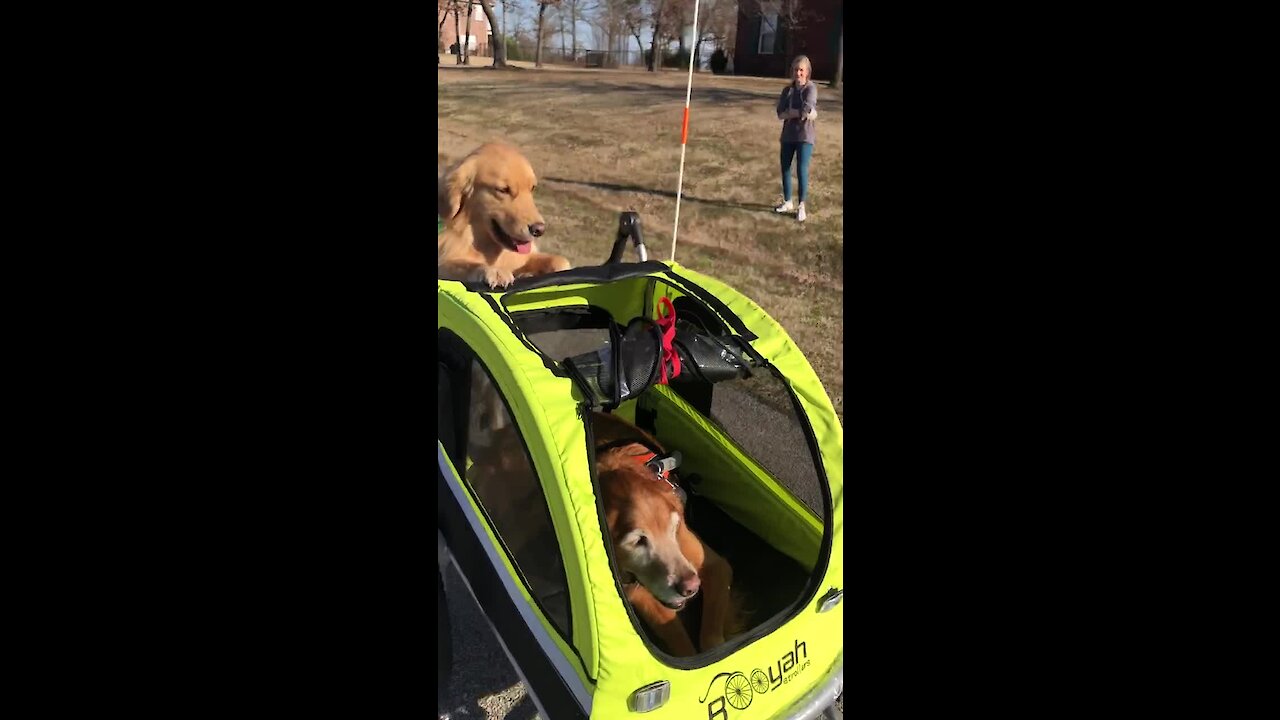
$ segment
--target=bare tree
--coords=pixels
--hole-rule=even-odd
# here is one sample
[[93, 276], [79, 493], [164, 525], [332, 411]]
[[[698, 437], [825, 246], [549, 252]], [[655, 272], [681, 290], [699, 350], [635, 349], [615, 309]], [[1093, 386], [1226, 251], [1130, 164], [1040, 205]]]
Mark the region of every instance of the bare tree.
[[592, 41], [596, 48], [605, 50], [611, 53], [618, 51], [618, 39], [623, 33], [619, 0], [598, 0], [589, 10], [587, 21], [592, 30]]
[[460, 48], [460, 52], [462, 56], [462, 64], [468, 65], [470, 58], [470, 41], [472, 34], [471, 20], [473, 11], [473, 3], [468, 0], [467, 5], [467, 12], [465, 28], [466, 28], [466, 41]]
[[595, 22], [589, 22], [591, 33], [590, 41], [593, 48], [607, 50], [611, 49], [610, 44], [612, 38], [608, 26], [602, 25]]
[[[440, 19], [438, 25], [438, 52], [442, 42], [442, 32], [443, 26], [447, 20], [449, 13], [449, 9], [452, 4], [452, 0], [438, 0], [438, 11], [440, 11]], [[440, 65], [439, 55], [437, 53], [437, 61]]]
[[493, 0], [478, 0], [487, 19], [492, 32], [493, 40], [492, 54], [494, 67], [506, 67], [506, 43], [504, 33], [500, 32], [493, 8]]
[[[527, 34], [525, 7], [524, 3], [513, 0], [503, 0], [504, 10], [504, 15], [510, 14], [510, 19], [504, 18], [503, 32], [504, 36], [504, 64], [509, 58], [507, 54], [507, 44], [515, 45], [517, 53], [523, 53], [522, 47], [531, 46]], [[512, 39], [508, 42], [506, 38]]]
[[712, 42], [718, 46], [723, 46], [731, 43], [737, 33], [738, 11], [738, 0], [704, 0], [700, 12], [701, 36], [704, 41]]
[[535, 67], [542, 67], [542, 53], [544, 41], [544, 22], [545, 14], [548, 8], [558, 6], [562, 0], [537, 0], [539, 8], [538, 9], [536, 39], [535, 62]]
[[571, 48], [573, 52], [573, 57], [576, 58], [578, 50], [577, 33], [577, 28], [579, 20], [583, 18], [585, 12], [589, 11], [593, 8], [589, 4], [589, 0], [563, 0], [562, 5], [568, 16], [567, 19], [570, 25], [571, 37]]
[[626, 43], [625, 37], [629, 35], [634, 38], [641, 56], [645, 55], [642, 34], [651, 9], [646, 0], [596, 0], [590, 8], [594, 13], [596, 23], [605, 30], [610, 51], [623, 50]]
[[561, 39], [561, 60], [564, 60], [564, 54], [568, 49], [564, 45], [564, 4], [563, 1], [556, 9], [556, 25], [559, 29], [559, 32], [555, 34]]
[[453, 11], [455, 31], [455, 42], [458, 46], [458, 51], [455, 60], [455, 64], [463, 64], [462, 49], [462, 37], [459, 33], [459, 14], [457, 4], [457, 0], [454, 0], [453, 5]]
[[645, 20], [642, 4], [640, 0], [623, 0], [622, 13], [622, 21], [625, 28], [635, 39], [642, 61], [644, 54], [644, 49], [641, 36]]
[[700, 45], [705, 42], [712, 42], [718, 47], [724, 46], [736, 32], [738, 9], [738, 0], [700, 0], [698, 12], [698, 23], [700, 27], [696, 28], [694, 54], [695, 58], [700, 58]]
[[[492, 35], [493, 45], [491, 51], [494, 67], [506, 67], [506, 51], [504, 34], [500, 30], [493, 7], [494, 0], [465, 0], [467, 6], [466, 27], [467, 31], [466, 38], [459, 37], [460, 47], [459, 51], [461, 64], [469, 64], [471, 55], [468, 41], [473, 37], [472, 21], [474, 10], [474, 6], [479, 5], [488, 23]], [[457, 19], [457, 5], [464, 0], [449, 0], [455, 10], [455, 26]]]
[[693, 4], [692, 0], [685, 2], [681, 0], [669, 0], [670, 25], [675, 33], [678, 45], [678, 53], [682, 55], [686, 51], [685, 36], [684, 30], [692, 20]]
[[661, 68], [663, 55], [671, 40], [675, 38], [680, 53], [686, 52], [685, 31], [692, 21], [694, 0], [654, 0], [651, 10], [651, 19], [654, 29], [649, 70], [654, 71]]
[[[527, 35], [531, 26], [526, 21], [530, 18], [527, 12], [528, 4], [525, 0], [505, 0], [504, 13], [509, 12], [513, 15], [511, 20], [504, 19], [504, 23], [511, 26], [510, 30], [504, 26], [504, 36], [509, 33], [513, 40], [511, 46], [517, 48], [517, 52], [521, 53], [522, 59], [528, 59], [527, 55], [522, 48], [530, 46]], [[504, 47], [504, 61], [508, 59]]]
[[653, 30], [651, 38], [650, 54], [647, 60], [647, 71], [656, 72], [661, 65], [661, 48], [665, 46], [660, 42], [661, 32], [666, 14], [670, 15], [669, 4], [672, 0], [653, 0], [652, 11], [650, 17]]

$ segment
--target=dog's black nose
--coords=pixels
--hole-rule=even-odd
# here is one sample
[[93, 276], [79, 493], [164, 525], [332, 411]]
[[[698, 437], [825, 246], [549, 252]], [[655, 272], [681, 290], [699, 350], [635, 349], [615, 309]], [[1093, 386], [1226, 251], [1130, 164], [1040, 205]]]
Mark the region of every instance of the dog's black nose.
[[545, 223], [535, 223], [528, 226], [528, 230], [533, 237], [541, 237], [545, 231]]

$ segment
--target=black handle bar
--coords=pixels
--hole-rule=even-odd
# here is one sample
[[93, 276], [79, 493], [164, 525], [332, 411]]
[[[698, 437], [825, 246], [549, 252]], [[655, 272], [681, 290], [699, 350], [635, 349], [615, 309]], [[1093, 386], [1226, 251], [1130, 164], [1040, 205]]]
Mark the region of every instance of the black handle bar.
[[644, 245], [641, 232], [641, 225], [638, 213], [630, 211], [620, 212], [619, 223], [619, 229], [610, 255], [605, 264], [613, 264], [620, 263], [626, 248], [626, 239], [631, 239], [634, 247], [640, 248]]

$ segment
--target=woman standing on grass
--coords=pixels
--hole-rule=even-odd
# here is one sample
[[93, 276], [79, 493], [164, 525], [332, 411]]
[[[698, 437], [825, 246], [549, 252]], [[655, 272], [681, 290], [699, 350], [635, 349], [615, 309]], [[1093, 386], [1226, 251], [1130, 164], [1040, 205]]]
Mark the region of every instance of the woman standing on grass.
[[811, 78], [811, 64], [806, 55], [799, 55], [791, 63], [790, 72], [793, 81], [782, 90], [777, 105], [777, 116], [783, 123], [780, 140], [782, 177], [783, 203], [774, 209], [778, 214], [792, 211], [790, 171], [793, 159], [798, 157], [797, 168], [798, 194], [797, 220], [803, 223], [806, 219], [805, 201], [807, 193], [809, 166], [816, 137], [816, 111], [817, 89]]

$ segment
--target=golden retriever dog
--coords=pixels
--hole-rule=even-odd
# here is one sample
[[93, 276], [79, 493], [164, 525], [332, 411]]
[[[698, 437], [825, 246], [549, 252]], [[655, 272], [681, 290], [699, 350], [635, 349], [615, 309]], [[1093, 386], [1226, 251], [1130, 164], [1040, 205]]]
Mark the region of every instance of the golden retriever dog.
[[510, 415], [501, 397], [487, 374], [478, 362], [473, 362], [471, 370], [471, 390], [469, 406], [469, 446], [483, 450], [498, 446], [501, 433], [511, 426]]
[[[644, 464], [655, 455], [653, 449], [665, 452], [655, 438], [625, 420], [598, 412], [593, 414], [597, 471], [608, 530], [626, 598], [670, 654], [687, 657], [721, 645], [739, 622], [730, 592], [734, 572], [728, 563], [685, 524], [684, 504], [671, 483]], [[698, 649], [678, 613], [699, 593], [703, 594]]]
[[537, 178], [530, 163], [518, 149], [505, 143], [487, 143], [477, 148], [449, 169], [438, 180], [438, 215], [445, 225], [438, 237], [438, 277], [442, 279], [485, 282], [492, 288], [506, 287], [519, 278], [570, 269], [570, 262], [562, 256], [538, 252], [535, 240], [545, 234], [546, 224], [533, 199]]
[[471, 392], [466, 446], [467, 464], [465, 476], [514, 560], [536, 593], [541, 595], [557, 583], [548, 570], [559, 562], [546, 552], [548, 538], [554, 539], [549, 517], [529, 510], [544, 503], [540, 485], [517, 428], [497, 389], [483, 369], [477, 364], [471, 368]]

